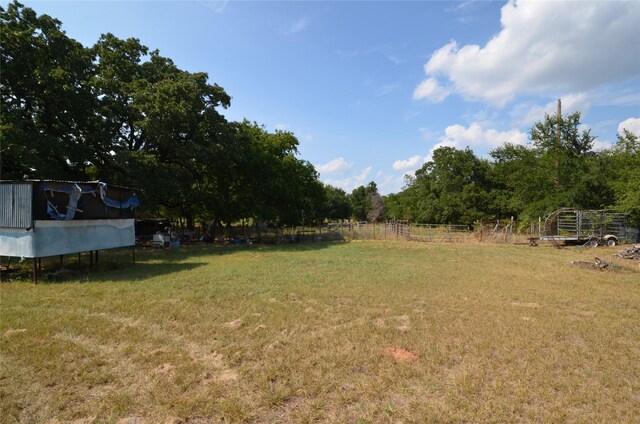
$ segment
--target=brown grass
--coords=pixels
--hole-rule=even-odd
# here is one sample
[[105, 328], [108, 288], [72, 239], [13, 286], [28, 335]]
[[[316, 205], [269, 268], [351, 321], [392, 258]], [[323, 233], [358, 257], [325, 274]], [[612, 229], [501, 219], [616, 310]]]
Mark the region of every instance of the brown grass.
[[[35, 286], [25, 281], [3, 282], [0, 288], [0, 422], [78, 422], [149, 423], [272, 422], [640, 422], [640, 272], [634, 263], [611, 259], [614, 269], [602, 272], [571, 267], [571, 260], [593, 260], [594, 250], [497, 245], [354, 242], [338, 244], [318, 243], [277, 247], [194, 247], [177, 250], [140, 252], [139, 264], [95, 273], [78, 281], [63, 281]], [[118, 261], [117, 252], [102, 253], [100, 261]], [[617, 249], [597, 248], [598, 257], [609, 257]]]

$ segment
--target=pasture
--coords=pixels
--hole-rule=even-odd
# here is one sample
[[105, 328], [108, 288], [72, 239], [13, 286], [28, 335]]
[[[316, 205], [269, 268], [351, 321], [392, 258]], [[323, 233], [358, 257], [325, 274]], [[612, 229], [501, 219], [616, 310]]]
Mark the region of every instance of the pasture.
[[[136, 266], [126, 264], [130, 252], [101, 252], [101, 269], [89, 276], [81, 273], [34, 285], [27, 280], [2, 282], [0, 310], [0, 422], [7, 423], [113, 422], [120, 423], [296, 422], [366, 423], [403, 422], [640, 422], [640, 270], [635, 263], [610, 258], [617, 248], [584, 249], [495, 245], [356, 241], [348, 243], [316, 243], [276, 246], [195, 247], [138, 252]], [[595, 254], [617, 266], [606, 272], [571, 267], [571, 259], [592, 260]]]

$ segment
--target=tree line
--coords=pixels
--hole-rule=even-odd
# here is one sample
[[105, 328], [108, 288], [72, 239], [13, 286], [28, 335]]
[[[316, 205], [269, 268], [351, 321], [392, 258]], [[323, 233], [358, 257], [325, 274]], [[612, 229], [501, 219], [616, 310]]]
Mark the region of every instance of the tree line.
[[[637, 136], [627, 131], [620, 135], [614, 148], [597, 153], [592, 150], [594, 138], [588, 130], [581, 130], [579, 112], [559, 119], [547, 116], [530, 130], [531, 143], [526, 146], [506, 144], [492, 151], [489, 159], [479, 158], [469, 149], [439, 148], [399, 193], [381, 197], [374, 181], [348, 192], [322, 183], [312, 163], [298, 157], [298, 139], [289, 131], [268, 132], [265, 127], [249, 120], [229, 122], [220, 111], [230, 106], [231, 97], [204, 73], [181, 70], [172, 60], [141, 44], [137, 38], [123, 39], [104, 33], [93, 46], [86, 47], [66, 35], [59, 20], [40, 14], [14, 1], [1, 10], [0, 42], [1, 140], [0, 171], [3, 179], [99, 180], [140, 189], [142, 215], [179, 217], [189, 226], [207, 222], [230, 223], [245, 220], [282, 225], [296, 225], [348, 219], [376, 221], [393, 218], [429, 223], [472, 223], [480, 219], [515, 217], [528, 221], [563, 206], [594, 208], [614, 207], [628, 213], [640, 225], [640, 144]], [[559, 125], [561, 138], [555, 136]]]
[[229, 223], [244, 219], [260, 220], [282, 225], [350, 217], [351, 209], [344, 191], [322, 185], [312, 164], [298, 157], [298, 141], [292, 133], [285, 131], [270, 132], [254, 121], [228, 122], [220, 111], [229, 107], [231, 98], [219, 85], [210, 83], [207, 73], [183, 71], [170, 59], [143, 45], [136, 38], [122, 39], [106, 33], [90, 48], [65, 35], [60, 21], [14, 2], [0, 9], [2, 25], [0, 29], [2, 120], [0, 127], [2, 143], [2, 179], [23, 179], [99, 180], [140, 189], [143, 215], [180, 217], [189, 227], [199, 222], [219, 221]]
[[518, 219], [525, 225], [562, 207], [590, 209], [612, 209], [629, 214], [631, 225], [640, 226], [640, 138], [626, 129], [617, 136], [616, 142], [609, 150], [593, 151], [594, 137], [589, 129], [582, 129], [579, 111], [565, 116], [546, 116], [529, 130], [530, 141], [528, 145], [505, 144], [491, 151], [488, 159], [478, 157], [469, 148], [462, 150], [450, 147], [440, 147], [433, 152], [433, 158], [422, 166], [413, 177], [408, 178], [404, 190], [386, 197], [387, 215], [419, 222], [432, 223], [472, 224], [481, 219]]

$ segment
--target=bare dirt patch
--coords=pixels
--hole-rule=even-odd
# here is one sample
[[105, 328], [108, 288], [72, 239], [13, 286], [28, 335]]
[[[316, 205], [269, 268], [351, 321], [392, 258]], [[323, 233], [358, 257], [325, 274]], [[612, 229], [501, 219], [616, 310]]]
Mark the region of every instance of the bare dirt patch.
[[167, 363], [165, 363], [157, 367], [155, 371], [160, 374], [168, 375], [172, 376], [175, 372], [175, 366], [172, 366], [174, 365]]
[[243, 326], [244, 322], [242, 319], [239, 318], [232, 321], [228, 322], [224, 324], [225, 327], [231, 329], [237, 329]]
[[415, 362], [419, 360], [419, 357], [414, 353], [399, 347], [388, 347], [385, 349], [385, 353], [390, 356], [395, 360], [401, 362]]
[[218, 380], [224, 382], [228, 382], [235, 381], [239, 379], [239, 377], [238, 373], [230, 369], [227, 369], [223, 371], [218, 375]]

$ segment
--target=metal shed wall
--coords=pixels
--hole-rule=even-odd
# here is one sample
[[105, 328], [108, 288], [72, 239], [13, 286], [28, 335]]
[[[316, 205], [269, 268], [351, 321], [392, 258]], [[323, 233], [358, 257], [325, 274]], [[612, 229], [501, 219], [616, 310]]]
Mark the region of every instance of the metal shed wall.
[[0, 255], [5, 256], [32, 258], [43, 257], [87, 251], [108, 249], [135, 245], [134, 219], [108, 220], [50, 221], [36, 221], [33, 230], [3, 228], [0, 232]]
[[0, 227], [11, 228], [18, 228], [25, 229], [32, 226], [32, 204], [33, 192], [31, 183], [4, 183], [0, 185]]
[[[134, 209], [138, 203], [134, 189], [122, 187], [110, 187], [98, 182], [38, 181], [0, 181], [0, 256], [7, 256], [33, 258], [129, 246], [135, 245], [135, 214]], [[71, 208], [75, 211], [75, 215], [52, 215], [48, 209], [52, 206], [64, 212]], [[72, 204], [70, 194], [72, 187], [82, 192], [77, 204]]]

